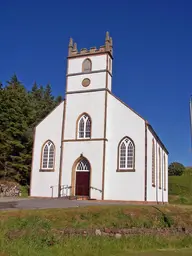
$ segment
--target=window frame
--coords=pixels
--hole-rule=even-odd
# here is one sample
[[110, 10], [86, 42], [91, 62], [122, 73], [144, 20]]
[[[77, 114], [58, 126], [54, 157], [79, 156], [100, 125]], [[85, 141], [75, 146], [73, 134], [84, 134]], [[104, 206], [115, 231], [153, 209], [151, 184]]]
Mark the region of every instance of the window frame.
[[[47, 142], [46, 140], [42, 146], [41, 151], [40, 167], [40, 171], [43, 172], [49, 171], [50, 172], [54, 172], [55, 170], [55, 161], [56, 149], [55, 145], [51, 140], [47, 140]], [[44, 150], [48, 143], [52, 143], [51, 144], [50, 146], [49, 144], [48, 154], [47, 165], [46, 167], [43, 167], [44, 157]], [[54, 149], [53, 156], [53, 168], [49, 168], [49, 158], [50, 150], [52, 144]]]
[[[117, 152], [117, 172], [135, 172], [135, 144], [131, 138], [127, 136], [123, 137], [120, 141], [118, 145]], [[132, 168], [127, 168], [127, 166], [124, 168], [120, 168], [120, 158], [121, 154], [120, 153], [120, 149], [121, 145], [127, 138], [133, 146], [133, 164]], [[125, 157], [126, 160], [128, 158], [128, 154], [126, 154]], [[126, 161], [127, 163], [127, 160]]]
[[[85, 112], [83, 113], [77, 118], [76, 125], [76, 139], [79, 140], [90, 140], [92, 136], [92, 120], [89, 114]], [[86, 123], [84, 123], [84, 128], [83, 130], [84, 136], [82, 137], [79, 136], [79, 124], [81, 120], [84, 116], [87, 116], [90, 121], [90, 136], [88, 137], [86, 137], [86, 134], [87, 130], [86, 132], [87, 120]]]
[[[83, 61], [82, 66], [82, 72], [84, 73], [88, 73], [92, 71], [92, 62], [90, 58], [87, 58]], [[84, 65], [86, 61], [89, 61], [90, 63], [90, 70], [87, 71], [87, 69], [86, 71]]]

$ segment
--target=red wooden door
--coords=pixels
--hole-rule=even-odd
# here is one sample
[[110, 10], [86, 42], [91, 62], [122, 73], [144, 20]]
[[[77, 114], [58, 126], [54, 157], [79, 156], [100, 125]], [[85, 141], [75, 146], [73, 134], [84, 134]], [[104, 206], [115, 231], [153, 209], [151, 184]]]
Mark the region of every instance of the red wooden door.
[[76, 171], [76, 196], [89, 196], [90, 184], [90, 172], [80, 171]]

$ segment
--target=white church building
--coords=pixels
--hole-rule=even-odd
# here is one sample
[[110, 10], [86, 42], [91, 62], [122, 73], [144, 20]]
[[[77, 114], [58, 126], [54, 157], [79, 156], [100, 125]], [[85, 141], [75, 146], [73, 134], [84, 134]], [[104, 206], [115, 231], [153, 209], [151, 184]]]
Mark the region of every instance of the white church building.
[[78, 51], [77, 44], [70, 39], [68, 49], [65, 100], [58, 106], [42, 121], [35, 127], [30, 190], [30, 197], [62, 197], [84, 199], [128, 201], [142, 203], [168, 203], [168, 151], [150, 124], [126, 104], [116, 97], [112, 92], [113, 42], [107, 31], [105, 41], [105, 45], [98, 48], [93, 47], [88, 50], [84, 48]]

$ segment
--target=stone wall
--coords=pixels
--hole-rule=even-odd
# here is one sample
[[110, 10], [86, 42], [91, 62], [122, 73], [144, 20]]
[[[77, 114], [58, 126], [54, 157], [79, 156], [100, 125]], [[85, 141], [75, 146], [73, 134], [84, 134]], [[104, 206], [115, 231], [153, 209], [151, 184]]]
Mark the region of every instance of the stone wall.
[[0, 197], [16, 197], [21, 195], [21, 192], [19, 184], [15, 183], [17, 182], [8, 181], [0, 180]]

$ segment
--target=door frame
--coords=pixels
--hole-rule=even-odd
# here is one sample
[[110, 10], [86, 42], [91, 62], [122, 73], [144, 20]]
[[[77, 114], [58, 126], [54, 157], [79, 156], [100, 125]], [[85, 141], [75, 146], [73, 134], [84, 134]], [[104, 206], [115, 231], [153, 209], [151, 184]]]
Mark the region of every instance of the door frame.
[[76, 168], [78, 164], [81, 160], [86, 159], [88, 162], [90, 167], [89, 174], [90, 172], [89, 179], [89, 196], [91, 196], [91, 189], [92, 173], [92, 167], [89, 160], [85, 157], [84, 156], [80, 156], [80, 157], [76, 159], [72, 167], [71, 182], [71, 196], [75, 196], [76, 182]]

